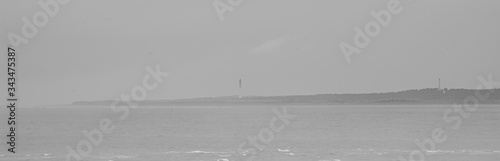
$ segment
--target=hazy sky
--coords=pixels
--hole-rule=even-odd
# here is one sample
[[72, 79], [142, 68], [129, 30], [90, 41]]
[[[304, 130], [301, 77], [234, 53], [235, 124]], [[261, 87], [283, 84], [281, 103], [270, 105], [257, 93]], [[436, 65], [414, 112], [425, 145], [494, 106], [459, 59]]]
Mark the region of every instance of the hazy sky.
[[[477, 77], [493, 74], [494, 80], [500, 80], [500, 1], [486, 0], [401, 0], [402, 12], [393, 16], [390, 24], [381, 31], [361, 53], [352, 55], [352, 63], [347, 63], [339, 47], [341, 41], [353, 44], [354, 26], [364, 27], [367, 22], [374, 20], [369, 12], [387, 9], [388, 0], [245, 0], [231, 12], [224, 13], [224, 21], [220, 21], [211, 0], [74, 0], [63, 6], [55, 17], [51, 18], [46, 26], [40, 28], [36, 36], [18, 47], [19, 92], [22, 105], [62, 104], [80, 100], [104, 100], [118, 98], [121, 93], [129, 93], [133, 87], [140, 84], [146, 72], [145, 67], [160, 64], [162, 70], [171, 74], [156, 90], [148, 92], [148, 99], [165, 99], [233, 95], [238, 94], [238, 79], [243, 78], [243, 95], [285, 95], [331, 93], [383, 92], [422, 88], [435, 88], [439, 77], [442, 81], [442, 86], [449, 88], [475, 88], [478, 84]], [[1, 66], [6, 69], [6, 48], [9, 43], [6, 34], [10, 32], [21, 34], [22, 16], [30, 18], [41, 9], [37, 1], [0, 1], [1, 30], [3, 51]], [[6, 89], [6, 80], [1, 78], [2, 90]], [[1, 70], [4, 78], [7, 70]]]

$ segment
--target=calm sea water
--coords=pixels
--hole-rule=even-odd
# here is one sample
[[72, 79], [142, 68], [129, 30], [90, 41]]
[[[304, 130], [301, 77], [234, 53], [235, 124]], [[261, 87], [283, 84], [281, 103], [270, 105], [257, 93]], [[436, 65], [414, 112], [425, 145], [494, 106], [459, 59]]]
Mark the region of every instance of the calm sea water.
[[[257, 137], [262, 130], [270, 127], [270, 122], [277, 116], [273, 111], [274, 107], [283, 112], [283, 106], [227, 106], [217, 107], [211, 106], [201, 107], [143, 107], [130, 110], [130, 115], [123, 120], [119, 120], [120, 113], [114, 113], [110, 108], [94, 106], [68, 106], [64, 107], [38, 108], [18, 108], [17, 153], [13, 155], [7, 152], [7, 144], [1, 143], [0, 160], [17, 161], [52, 161], [65, 160], [69, 147], [76, 150], [79, 142], [86, 139], [81, 131], [99, 128], [99, 120], [106, 118], [113, 120], [114, 129], [111, 133], [103, 135], [103, 140], [98, 146], [94, 146], [86, 161], [163, 161], [167, 160], [178, 161], [190, 160], [195, 161], [222, 161], [245, 160], [254, 154], [237, 150], [240, 143], [247, 142], [243, 149], [256, 148], [248, 143], [248, 136]], [[407, 160], [411, 152], [420, 149], [415, 143], [415, 139], [422, 140], [432, 138], [432, 130], [441, 127], [447, 138], [445, 142], [435, 144], [435, 148], [426, 152], [425, 161], [500, 161], [500, 108], [496, 106], [481, 106], [467, 118], [462, 118], [462, 125], [456, 130], [451, 128], [456, 122], [447, 123], [443, 119], [443, 115], [447, 109], [452, 109], [451, 105], [428, 106], [369, 105], [357, 106], [331, 105], [333, 106], [287, 106], [287, 112], [297, 116], [278, 132], [272, 132], [272, 136], [261, 133], [266, 142], [256, 141], [265, 148], [256, 151], [254, 160], [281, 161], [385, 161], [397, 160], [399, 155]], [[0, 130], [7, 133], [6, 123], [2, 123]], [[284, 123], [277, 118], [276, 127]], [[461, 116], [454, 113], [449, 116]], [[2, 142], [7, 142], [5, 135]]]

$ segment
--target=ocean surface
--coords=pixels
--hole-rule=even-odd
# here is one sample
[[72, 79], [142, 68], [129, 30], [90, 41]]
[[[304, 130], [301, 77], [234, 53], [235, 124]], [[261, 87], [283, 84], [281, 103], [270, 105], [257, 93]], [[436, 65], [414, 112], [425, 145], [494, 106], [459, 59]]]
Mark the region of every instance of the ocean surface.
[[[286, 106], [286, 113], [296, 117], [287, 119], [288, 124], [277, 116], [276, 112], [283, 113], [284, 105], [267, 106], [198, 106], [166, 107], [155, 106], [130, 109], [130, 113], [123, 120], [119, 119], [122, 113], [115, 113], [107, 106], [66, 106], [35, 108], [17, 108], [17, 135], [15, 156], [8, 152], [6, 118], [2, 113], [0, 130], [3, 134], [0, 155], [0, 161], [64, 161], [68, 153], [68, 147], [76, 151], [80, 142], [89, 142], [81, 130], [99, 129], [100, 120], [107, 118], [111, 120], [114, 128], [110, 133], [103, 133], [103, 140], [96, 146], [92, 145], [91, 150], [81, 146], [80, 151], [88, 153], [84, 161], [231, 161], [242, 160], [269, 161], [395, 161], [400, 157], [407, 161], [412, 153], [415, 160], [420, 160], [419, 155], [424, 156], [426, 161], [500, 161], [500, 105], [483, 105], [473, 112], [463, 111], [462, 114], [455, 112], [448, 115], [448, 122], [443, 117], [447, 110], [453, 109], [453, 105], [298, 105]], [[426, 144], [427, 149], [421, 149], [415, 142], [433, 138], [433, 129], [438, 129], [447, 140]], [[257, 146], [248, 141], [249, 137], [254, 138]], [[459, 119], [462, 124], [453, 129]]]

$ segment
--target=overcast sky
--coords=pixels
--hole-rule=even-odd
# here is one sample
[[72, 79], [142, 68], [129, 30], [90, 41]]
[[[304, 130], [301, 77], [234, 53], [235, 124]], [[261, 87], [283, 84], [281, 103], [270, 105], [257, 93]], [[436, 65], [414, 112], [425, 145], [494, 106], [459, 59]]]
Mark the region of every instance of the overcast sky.
[[[384, 92], [423, 88], [436, 88], [440, 77], [444, 88], [475, 88], [478, 84], [477, 78], [492, 73], [495, 80], [500, 80], [500, 1], [486, 0], [401, 0], [402, 12], [392, 15], [392, 19], [360, 54], [353, 54], [351, 63], [347, 62], [339, 46], [342, 41], [353, 45], [354, 26], [364, 27], [367, 22], [375, 20], [369, 12], [387, 9], [388, 0], [245, 0], [232, 11], [223, 14], [224, 20], [220, 20], [211, 0], [83, 0], [74, 0], [60, 7], [60, 11], [26, 43], [18, 46], [18, 89], [22, 105], [64, 104], [80, 100], [108, 100], [117, 98], [123, 93], [130, 93], [131, 89], [141, 83], [146, 72], [145, 67], [160, 64], [162, 71], [169, 72], [170, 76], [155, 90], [148, 92], [148, 99], [168, 99], [234, 95], [238, 95], [238, 79], [243, 78], [243, 95], [282, 95], [338, 93]], [[23, 23], [20, 19], [24, 16], [31, 20], [34, 13], [42, 10], [37, 1], [10, 1], [0, 1], [1, 30], [3, 51], [1, 66], [6, 69], [6, 48], [9, 43], [6, 35], [10, 32], [20, 34]], [[6, 78], [2, 80], [2, 89], [6, 89]], [[1, 70], [4, 78], [6, 70]]]

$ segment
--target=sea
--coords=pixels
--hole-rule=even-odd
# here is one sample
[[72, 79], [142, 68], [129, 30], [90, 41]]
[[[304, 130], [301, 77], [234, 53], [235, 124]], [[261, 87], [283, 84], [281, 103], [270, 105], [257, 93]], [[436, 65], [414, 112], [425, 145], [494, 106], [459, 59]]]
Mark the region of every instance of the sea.
[[16, 112], [16, 154], [8, 152], [8, 131], [6, 114], [2, 113], [0, 129], [3, 138], [0, 147], [0, 161], [64, 161], [68, 160], [101, 161], [324, 161], [400, 161], [413, 160], [438, 161], [500, 161], [500, 105], [481, 105], [476, 109], [466, 109], [459, 106], [447, 105], [230, 105], [216, 106], [212, 105], [172, 106], [142, 106], [135, 108], [127, 108], [128, 113], [105, 106], [66, 105], [66, 106], [32, 107], [18, 107]]

